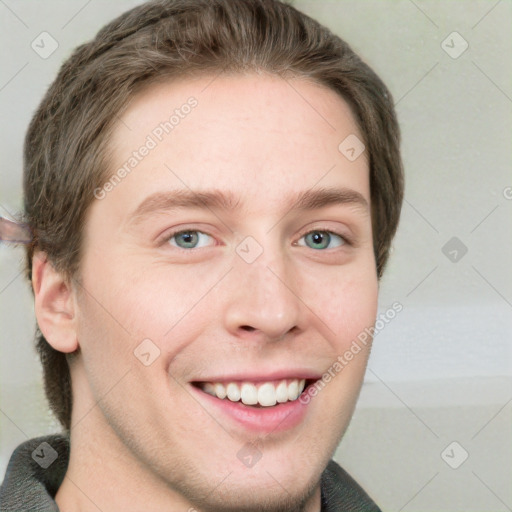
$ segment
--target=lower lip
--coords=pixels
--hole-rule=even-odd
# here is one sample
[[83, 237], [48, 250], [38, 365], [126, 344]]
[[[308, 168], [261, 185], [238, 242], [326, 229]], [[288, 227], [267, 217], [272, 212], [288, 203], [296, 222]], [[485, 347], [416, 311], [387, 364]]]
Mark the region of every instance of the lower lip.
[[192, 390], [195, 396], [198, 396], [202, 403], [206, 403], [210, 407], [214, 407], [223, 414], [227, 416], [248, 430], [256, 432], [270, 433], [274, 433], [285, 431], [293, 428], [302, 422], [307, 412], [308, 405], [301, 403], [299, 399], [268, 407], [254, 407], [246, 405], [241, 402], [233, 402], [228, 399], [220, 399], [204, 392], [195, 386], [191, 385]]

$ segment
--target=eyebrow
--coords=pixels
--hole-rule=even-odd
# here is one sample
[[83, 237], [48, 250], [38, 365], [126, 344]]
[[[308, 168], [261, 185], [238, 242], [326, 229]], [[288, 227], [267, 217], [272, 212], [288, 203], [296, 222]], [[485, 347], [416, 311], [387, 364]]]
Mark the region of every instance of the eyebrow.
[[[170, 211], [182, 208], [197, 209], [205, 209], [221, 211], [235, 211], [240, 205], [240, 201], [232, 193], [216, 190], [199, 191], [185, 190], [175, 190], [171, 191], [154, 193], [141, 202], [130, 217], [130, 222], [136, 223], [153, 214], [164, 211]], [[303, 211], [312, 210], [334, 205], [349, 205], [365, 214], [369, 214], [369, 204], [362, 194], [354, 190], [346, 188], [322, 188], [315, 190], [308, 190], [301, 192], [284, 204], [283, 208], [286, 212], [293, 211]]]

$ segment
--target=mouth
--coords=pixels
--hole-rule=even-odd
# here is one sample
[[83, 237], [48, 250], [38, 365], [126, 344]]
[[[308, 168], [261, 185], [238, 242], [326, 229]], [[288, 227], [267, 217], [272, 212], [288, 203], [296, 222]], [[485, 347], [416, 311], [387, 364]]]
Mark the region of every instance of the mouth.
[[249, 431], [275, 435], [281, 432], [292, 430], [304, 422], [310, 408], [309, 401], [300, 401], [300, 396], [319, 378], [305, 378], [306, 375], [292, 376], [288, 374], [286, 378], [282, 377], [274, 380], [270, 377], [266, 379], [256, 378], [251, 380], [238, 378], [218, 379], [190, 382], [192, 392], [200, 403], [208, 410], [213, 417], [219, 418], [224, 417], [238, 432], [240, 427], [245, 431]]
[[240, 402], [245, 405], [257, 408], [266, 407], [273, 407], [279, 404], [296, 401], [307, 386], [315, 381], [312, 379], [305, 379], [293, 378], [291, 379], [284, 379], [258, 382], [246, 381], [235, 381], [213, 382], [201, 381], [192, 383], [192, 385], [209, 395], [217, 398], [221, 400], [227, 400], [231, 402]]

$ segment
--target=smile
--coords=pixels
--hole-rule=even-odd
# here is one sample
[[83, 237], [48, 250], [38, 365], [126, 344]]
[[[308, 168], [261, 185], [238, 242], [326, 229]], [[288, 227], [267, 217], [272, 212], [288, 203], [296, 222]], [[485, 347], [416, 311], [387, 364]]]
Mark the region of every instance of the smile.
[[198, 402], [214, 417], [219, 418], [223, 417], [237, 429], [241, 427], [245, 430], [269, 434], [287, 431], [299, 426], [304, 421], [310, 406], [306, 403], [301, 403], [300, 396], [307, 391], [308, 387], [318, 380], [318, 375], [308, 371], [288, 371], [284, 373], [264, 376], [255, 374], [242, 376], [240, 374], [227, 377], [211, 377], [207, 380], [198, 381], [191, 381], [189, 389]]
[[222, 400], [229, 400], [232, 402], [241, 402], [246, 405], [254, 406], [271, 407], [283, 403], [296, 401], [303, 391], [306, 386], [306, 379], [283, 379], [258, 383], [248, 382], [203, 382], [197, 383], [197, 386], [206, 393]]

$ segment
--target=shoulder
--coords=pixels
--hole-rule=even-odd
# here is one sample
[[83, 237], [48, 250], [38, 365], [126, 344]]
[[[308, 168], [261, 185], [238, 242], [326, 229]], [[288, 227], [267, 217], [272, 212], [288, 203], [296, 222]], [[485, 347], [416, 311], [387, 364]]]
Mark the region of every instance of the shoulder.
[[7, 467], [4, 480], [0, 488], [0, 510], [4, 512], [24, 510], [29, 510], [45, 512], [59, 511], [53, 499], [64, 477], [69, 459], [69, 437], [59, 434], [31, 439], [19, 445], [12, 454]]
[[379, 508], [357, 482], [342, 468], [335, 462], [331, 460], [322, 475], [321, 485], [322, 489], [322, 512], [381, 512]]

